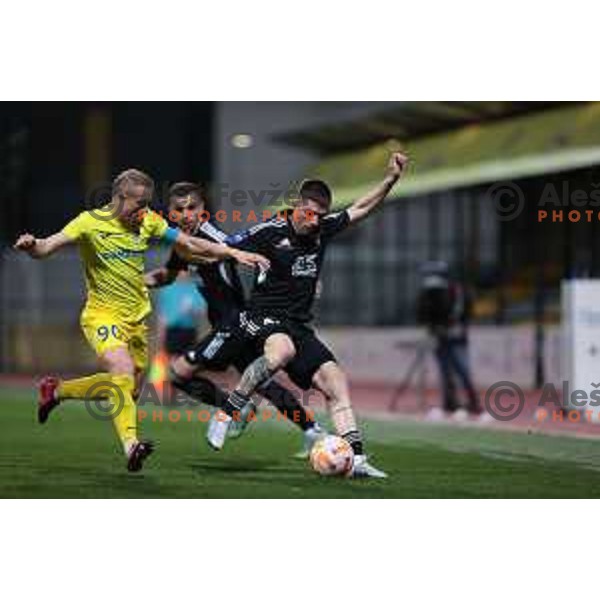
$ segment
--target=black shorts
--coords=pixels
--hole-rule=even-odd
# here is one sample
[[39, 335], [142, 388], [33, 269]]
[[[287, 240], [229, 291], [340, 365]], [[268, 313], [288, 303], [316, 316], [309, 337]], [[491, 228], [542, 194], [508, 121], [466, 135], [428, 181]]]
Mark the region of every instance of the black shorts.
[[187, 351], [195, 345], [197, 338], [196, 328], [169, 327], [166, 329], [165, 340], [165, 349], [169, 355], [181, 354]]
[[284, 369], [294, 384], [306, 391], [312, 387], [312, 381], [315, 374], [324, 363], [337, 361], [333, 353], [317, 336], [311, 327], [303, 323], [263, 313], [245, 311], [240, 318], [240, 326], [246, 337], [253, 345], [251, 353], [256, 356], [262, 355], [265, 341], [271, 334], [280, 333], [288, 335], [292, 340], [296, 349], [296, 354], [293, 360]]
[[219, 326], [206, 336], [192, 349], [185, 353], [187, 361], [191, 364], [212, 371], [226, 371], [231, 365], [241, 373], [245, 370], [248, 365], [261, 355], [255, 351], [253, 344], [249, 342], [239, 327], [227, 325]]

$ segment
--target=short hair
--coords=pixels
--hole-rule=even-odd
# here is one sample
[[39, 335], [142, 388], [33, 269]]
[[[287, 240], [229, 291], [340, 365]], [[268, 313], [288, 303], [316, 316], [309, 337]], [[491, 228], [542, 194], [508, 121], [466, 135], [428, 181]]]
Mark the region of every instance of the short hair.
[[154, 181], [149, 175], [137, 169], [127, 169], [119, 174], [114, 180], [112, 186], [112, 195], [115, 196], [122, 193], [130, 185], [142, 185], [154, 192]]
[[300, 197], [304, 200], [312, 200], [328, 211], [330, 210], [332, 202], [332, 193], [330, 188], [324, 181], [316, 179], [306, 180], [302, 183], [300, 190]]
[[195, 197], [200, 202], [206, 204], [206, 197], [203, 188], [200, 184], [188, 182], [178, 182], [171, 186], [168, 191], [168, 200], [170, 203], [173, 198], [185, 198], [189, 196]]

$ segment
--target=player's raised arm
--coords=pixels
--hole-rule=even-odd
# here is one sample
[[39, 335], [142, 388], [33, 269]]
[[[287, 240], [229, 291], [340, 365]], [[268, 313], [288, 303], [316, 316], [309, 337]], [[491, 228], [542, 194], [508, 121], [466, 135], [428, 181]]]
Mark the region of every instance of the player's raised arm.
[[62, 232], [60, 232], [46, 238], [37, 238], [31, 234], [27, 233], [20, 235], [13, 247], [15, 249], [25, 252], [31, 257], [37, 259], [47, 257], [63, 247], [73, 243], [72, 239]]
[[252, 267], [257, 266], [263, 269], [268, 269], [270, 264], [268, 260], [262, 255], [237, 249], [224, 244], [216, 243], [190, 236], [180, 231], [175, 241], [175, 249], [181, 257], [190, 262], [215, 262], [230, 259], [232, 259], [241, 264]]
[[408, 157], [401, 153], [394, 153], [390, 158], [387, 170], [386, 176], [380, 184], [363, 197], [354, 202], [347, 210], [351, 222], [355, 222], [363, 219], [373, 212], [384, 200], [397, 182], [403, 174], [408, 162]]

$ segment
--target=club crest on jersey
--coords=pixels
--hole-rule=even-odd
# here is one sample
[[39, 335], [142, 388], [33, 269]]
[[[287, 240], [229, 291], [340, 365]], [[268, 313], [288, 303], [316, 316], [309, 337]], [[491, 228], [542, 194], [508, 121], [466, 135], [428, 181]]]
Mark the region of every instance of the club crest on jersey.
[[317, 277], [317, 254], [298, 256], [292, 266], [292, 277]]

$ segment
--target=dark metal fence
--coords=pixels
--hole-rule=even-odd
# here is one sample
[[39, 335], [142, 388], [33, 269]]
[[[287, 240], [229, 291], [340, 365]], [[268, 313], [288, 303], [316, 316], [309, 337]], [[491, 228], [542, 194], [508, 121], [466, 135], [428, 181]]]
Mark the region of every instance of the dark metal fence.
[[[379, 326], [414, 324], [414, 306], [419, 285], [419, 266], [427, 260], [443, 260], [448, 262], [454, 275], [472, 288], [476, 299], [475, 321], [499, 324], [532, 321], [557, 322], [560, 312], [559, 283], [563, 278], [600, 276], [600, 171], [597, 167], [572, 172], [495, 184], [516, 186], [523, 198], [523, 209], [507, 220], [489, 193], [491, 185], [456, 190], [389, 202], [382, 211], [367, 222], [342, 235], [330, 250], [323, 276], [323, 294], [320, 305], [320, 319], [323, 324]], [[580, 212], [580, 220], [572, 223], [568, 214], [574, 210]], [[541, 221], [538, 210], [549, 212], [549, 217]], [[563, 216], [553, 221], [552, 210], [558, 210]]]

